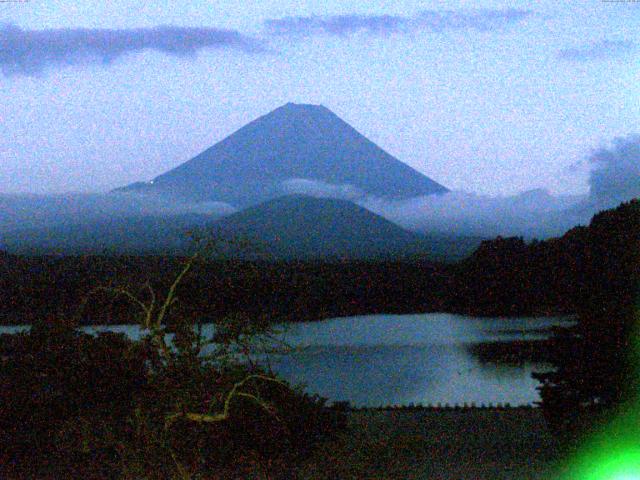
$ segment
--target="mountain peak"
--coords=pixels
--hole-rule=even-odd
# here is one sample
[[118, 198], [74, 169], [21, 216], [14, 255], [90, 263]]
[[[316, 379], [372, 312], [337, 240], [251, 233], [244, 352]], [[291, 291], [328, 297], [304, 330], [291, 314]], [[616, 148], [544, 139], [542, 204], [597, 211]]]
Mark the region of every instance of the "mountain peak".
[[429, 248], [423, 237], [405, 230], [389, 221], [359, 206], [344, 200], [308, 197], [301, 195], [287, 195], [256, 205], [221, 219], [212, 225], [211, 231], [214, 236], [234, 240], [254, 240], [259, 251], [269, 258], [292, 259], [329, 258], [382, 258], [425, 254]]
[[263, 116], [261, 119], [276, 118], [280, 121], [284, 121], [280, 117], [284, 116], [285, 118], [284, 122], [291, 121], [298, 121], [309, 117], [318, 119], [327, 116], [333, 116], [339, 118], [326, 107], [320, 104], [312, 104], [288, 102]]
[[320, 104], [297, 103], [289, 102], [259, 118], [267, 118], [284, 113], [290, 115], [324, 114], [328, 113], [335, 115], [326, 107]]
[[278, 108], [300, 109], [298, 108], [317, 109], [325, 109], [327, 108], [320, 104], [318, 104], [296, 103], [292, 102], [287, 102], [287, 103]]
[[393, 157], [362, 135], [323, 105], [299, 104], [290, 102], [256, 119], [192, 159], [144, 184], [125, 187], [130, 190], [142, 190], [175, 195], [193, 200], [210, 200], [226, 202], [238, 207], [253, 205], [286, 194], [286, 182], [292, 179], [303, 179], [339, 188], [349, 186], [374, 196], [396, 199], [447, 192], [447, 189]]

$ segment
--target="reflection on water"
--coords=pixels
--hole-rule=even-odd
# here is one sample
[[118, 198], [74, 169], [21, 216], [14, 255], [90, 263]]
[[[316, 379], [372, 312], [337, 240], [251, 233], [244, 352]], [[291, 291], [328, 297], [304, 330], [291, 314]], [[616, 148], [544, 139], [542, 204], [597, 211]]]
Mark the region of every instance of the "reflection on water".
[[294, 324], [289, 326], [283, 337], [288, 343], [305, 347], [301, 350], [271, 359], [271, 364], [275, 371], [294, 383], [305, 383], [307, 391], [319, 394], [332, 400], [350, 400], [354, 405], [365, 406], [421, 404], [470, 404], [509, 403], [513, 405], [529, 404], [539, 399], [536, 389], [538, 382], [531, 378], [532, 371], [548, 370], [549, 365], [531, 362], [504, 364], [482, 362], [468, 351], [467, 344], [487, 342], [542, 339], [547, 337], [549, 328], [567, 322], [567, 318], [550, 317], [538, 318], [478, 318], [448, 314], [423, 314], [419, 315], [376, 315], [333, 319], [322, 322]]
[[331, 319], [320, 322], [306, 322], [288, 325], [284, 338], [298, 345], [410, 345], [468, 343], [546, 338], [548, 328], [568, 321], [567, 317], [478, 317], [441, 313], [398, 315], [379, 315], [359, 316]]
[[481, 363], [463, 349], [453, 345], [397, 346], [345, 347], [321, 347], [293, 353], [270, 360], [273, 369], [291, 382], [306, 384], [306, 390], [334, 400], [348, 400], [356, 405], [365, 406], [450, 403], [450, 405], [468, 403], [510, 403], [514, 405], [527, 404], [537, 400], [536, 381], [531, 378], [531, 371], [548, 368], [543, 364], [524, 363], [517, 365], [501, 365]]
[[[467, 404], [509, 403], [513, 405], [528, 404], [538, 400], [537, 383], [531, 376], [532, 371], [547, 370], [549, 366], [541, 363], [525, 362], [518, 365], [510, 364], [482, 363], [465, 348], [465, 344], [501, 341], [528, 340], [547, 338], [549, 327], [565, 323], [571, 319], [555, 317], [533, 318], [478, 318], [448, 314], [420, 314], [416, 315], [375, 315], [332, 319], [321, 322], [301, 323], [282, 326], [285, 332], [280, 337], [288, 344], [299, 347], [285, 355], [271, 355], [269, 362], [274, 370], [292, 383], [303, 383], [308, 393], [315, 393], [334, 401], [347, 400], [358, 406], [425, 404]], [[142, 333], [138, 327], [130, 325], [107, 327], [87, 327], [85, 331], [96, 332], [106, 330], [123, 332], [135, 339]], [[204, 333], [213, 331], [213, 325], [206, 325]], [[0, 332], [8, 332], [9, 327], [1, 327]]]

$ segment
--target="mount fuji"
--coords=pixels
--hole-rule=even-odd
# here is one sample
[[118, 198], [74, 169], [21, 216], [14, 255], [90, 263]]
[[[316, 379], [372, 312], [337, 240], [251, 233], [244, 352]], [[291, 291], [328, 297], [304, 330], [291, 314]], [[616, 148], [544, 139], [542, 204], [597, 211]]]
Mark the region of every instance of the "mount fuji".
[[164, 194], [194, 201], [217, 201], [229, 203], [237, 208], [243, 208], [288, 194], [305, 192], [287, 190], [287, 182], [301, 180], [331, 187], [334, 191], [347, 189], [351, 192], [390, 199], [399, 199], [448, 192], [446, 188], [393, 157], [362, 135], [324, 106], [288, 103], [253, 121], [190, 160], [148, 182], [138, 182], [117, 190]]

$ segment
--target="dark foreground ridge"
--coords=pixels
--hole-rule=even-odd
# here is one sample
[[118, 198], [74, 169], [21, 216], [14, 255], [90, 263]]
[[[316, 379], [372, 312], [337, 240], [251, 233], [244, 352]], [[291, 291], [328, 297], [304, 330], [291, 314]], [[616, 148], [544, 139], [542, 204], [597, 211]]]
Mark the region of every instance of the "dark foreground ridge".
[[[387, 260], [351, 260], [347, 259], [295, 261], [227, 261], [203, 259], [195, 267], [180, 289], [182, 313], [193, 319], [216, 319], [232, 313], [240, 313], [274, 322], [319, 320], [332, 317], [381, 313], [446, 312], [493, 316], [578, 314], [587, 307], [595, 311], [597, 304], [614, 295], [628, 299], [635, 293], [625, 286], [637, 266], [632, 257], [638, 241], [633, 230], [640, 208], [637, 200], [595, 216], [589, 227], [576, 227], [559, 238], [528, 243], [521, 238], [499, 238], [485, 242], [468, 258], [455, 264], [443, 264], [421, 259]], [[140, 293], [147, 281], [161, 293], [168, 289], [170, 279], [185, 261], [185, 257], [92, 255], [74, 256], [22, 257], [5, 253], [0, 256], [0, 290], [3, 300], [0, 304], [0, 324], [29, 324], [54, 312], [74, 317], [78, 306], [94, 287], [117, 283], [129, 286]], [[127, 301], [95, 298], [81, 321], [85, 323], [130, 323], [130, 317], [138, 313]]]
[[219, 247], [217, 257], [229, 259], [282, 261], [301, 260], [381, 260], [421, 258], [437, 261], [455, 261], [469, 255], [481, 243], [479, 238], [436, 235], [426, 235], [410, 232], [380, 216], [346, 200], [313, 197], [301, 195], [286, 195], [220, 218], [213, 215], [191, 214], [160, 216], [117, 217], [89, 220], [79, 223], [62, 223], [46, 227], [22, 229], [0, 233], [0, 244], [10, 252], [23, 255], [148, 255], [187, 256], [195, 251], [193, 236], [216, 239]]

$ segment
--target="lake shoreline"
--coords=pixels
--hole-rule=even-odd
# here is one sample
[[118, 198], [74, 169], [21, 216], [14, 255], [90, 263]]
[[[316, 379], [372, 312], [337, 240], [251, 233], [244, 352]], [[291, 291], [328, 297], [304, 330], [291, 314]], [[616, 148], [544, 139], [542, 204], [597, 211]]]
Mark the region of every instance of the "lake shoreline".
[[[447, 315], [483, 319], [503, 319], [507, 325], [510, 320], [520, 318], [561, 318], [570, 321], [575, 321], [578, 317], [576, 313], [557, 311], [543, 311], [528, 313], [529, 312], [515, 314], [509, 313], [494, 313], [433, 309], [434, 310], [418, 311], [411, 310], [403, 311], [373, 311], [361, 313], [349, 313], [309, 318], [302, 318], [295, 320], [288, 319], [284, 320], [279, 319], [269, 322], [269, 326], [276, 327], [283, 325], [292, 325], [304, 323], [318, 323], [338, 319], [358, 317], [394, 316], [399, 317], [403, 316], [440, 315]], [[104, 323], [83, 321], [77, 322], [70, 322], [78, 328], [91, 327], [111, 327], [138, 326], [140, 322], [110, 322]], [[0, 319], [0, 328], [5, 327], [17, 328], [30, 327], [36, 323], [35, 321], [20, 321], [5, 317]], [[215, 323], [212, 319], [201, 324]], [[197, 321], [191, 324], [197, 326]]]
[[[552, 326], [564, 324], [567, 319], [557, 317], [490, 319], [443, 314], [402, 316], [386, 315], [327, 319], [323, 322], [312, 322], [281, 325], [274, 336], [255, 338], [254, 360], [290, 384], [300, 386], [309, 395], [318, 395], [331, 403], [349, 401], [353, 407], [410, 406], [420, 405], [435, 408], [474, 406], [478, 407], [531, 405], [540, 398], [536, 390], [538, 383], [530, 374], [549, 370], [547, 363], [538, 361], [549, 356], [540, 347], [549, 345], [542, 339], [548, 335]], [[93, 335], [108, 331], [125, 334], [133, 341], [139, 341], [146, 333], [137, 326], [131, 325], [82, 327], [82, 331]], [[204, 323], [202, 333], [204, 339], [215, 337], [216, 325]], [[201, 354], [206, 355], [215, 351], [216, 346], [209, 344]]]

